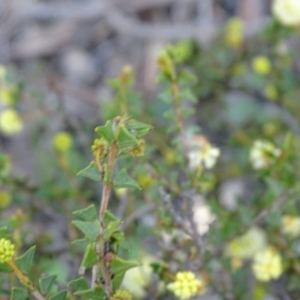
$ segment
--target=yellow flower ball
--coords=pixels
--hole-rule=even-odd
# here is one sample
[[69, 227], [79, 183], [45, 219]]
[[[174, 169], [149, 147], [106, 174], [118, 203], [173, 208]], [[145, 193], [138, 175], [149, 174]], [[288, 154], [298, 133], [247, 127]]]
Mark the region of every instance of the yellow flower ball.
[[0, 208], [4, 208], [8, 206], [11, 202], [12, 198], [11, 200], [11, 195], [9, 193], [5, 192], [0, 192]]
[[270, 73], [271, 71], [271, 63], [268, 57], [261, 55], [253, 58], [252, 63], [252, 67], [255, 73], [262, 75], [266, 75]]
[[169, 284], [168, 284], [167, 288], [175, 294], [179, 299], [184, 300], [189, 299], [194, 296], [204, 293], [205, 289], [205, 285], [203, 281], [199, 279], [197, 279], [194, 273], [187, 271], [183, 271], [185, 272], [178, 272], [176, 275], [175, 281]]
[[229, 20], [226, 25], [225, 32], [225, 43], [229, 46], [234, 47], [238, 47], [242, 44], [243, 40], [243, 32], [244, 26], [243, 21], [239, 18], [235, 18], [237, 17], [229, 19]]
[[300, 234], [300, 217], [298, 216], [288, 215], [284, 215], [282, 218], [281, 222], [282, 224], [282, 232], [287, 235], [293, 238], [298, 237]]
[[4, 110], [0, 113], [0, 129], [3, 133], [7, 135], [11, 135], [19, 133], [23, 128], [23, 124], [21, 119], [18, 113], [13, 109], [9, 108]]
[[64, 131], [57, 133], [53, 138], [53, 143], [54, 147], [57, 151], [64, 152], [68, 151], [72, 145], [73, 142], [72, 137], [68, 132], [62, 132]]
[[15, 254], [15, 245], [12, 244], [11, 241], [4, 238], [1, 238], [0, 241], [0, 263], [10, 262]]
[[13, 105], [14, 103], [14, 99], [12, 91], [6, 88], [2, 88], [0, 85], [0, 103], [7, 106], [9, 105]]
[[300, 1], [298, 0], [274, 0], [273, 2], [272, 9], [273, 15], [277, 18], [279, 22], [286, 26], [299, 26], [300, 24]]
[[266, 282], [274, 279], [278, 279], [282, 273], [283, 272], [282, 267], [282, 260], [280, 255], [279, 252], [274, 249], [270, 247], [269, 247], [256, 254], [253, 261], [252, 269], [255, 277], [260, 281], [264, 281]]

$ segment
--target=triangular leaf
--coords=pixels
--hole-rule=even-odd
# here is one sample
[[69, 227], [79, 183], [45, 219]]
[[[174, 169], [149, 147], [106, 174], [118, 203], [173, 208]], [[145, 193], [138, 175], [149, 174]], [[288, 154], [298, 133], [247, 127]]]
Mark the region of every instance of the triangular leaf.
[[67, 290], [63, 290], [53, 296], [48, 299], [50, 300], [65, 300], [67, 295]]
[[118, 141], [118, 146], [120, 149], [137, 146], [138, 145], [138, 141], [133, 134], [130, 133], [127, 129], [124, 124], [121, 124], [119, 130], [117, 141]]
[[71, 222], [81, 231], [92, 241], [96, 240], [100, 233], [100, 225], [99, 221], [89, 222], [77, 220]]
[[91, 205], [84, 209], [75, 211], [73, 213], [75, 216], [85, 221], [96, 221], [98, 218], [97, 211], [95, 207], [95, 205], [91, 204], [93, 205]]
[[93, 242], [93, 244], [89, 244], [86, 249], [81, 265], [81, 267], [89, 268], [93, 266], [98, 262], [98, 258], [95, 245]]
[[101, 137], [106, 140], [106, 141], [110, 146], [114, 141], [114, 133], [112, 127], [112, 123], [109, 119], [104, 126], [100, 126], [96, 127], [95, 132]]
[[88, 284], [87, 284], [85, 279], [82, 277], [79, 278], [74, 280], [73, 280], [70, 282], [69, 282], [68, 286], [76, 291], [78, 291], [85, 290], [89, 288]]
[[116, 220], [118, 221], [111, 222], [107, 225], [105, 229], [104, 238], [105, 240], [109, 240], [113, 234], [117, 231], [120, 224], [121, 224], [121, 220]]
[[111, 222], [112, 222], [120, 220], [120, 219], [110, 212], [111, 211], [106, 210], [105, 213], [103, 222], [105, 227]]
[[44, 295], [48, 294], [54, 282], [57, 277], [56, 275], [50, 275], [52, 276], [43, 277], [45, 278], [40, 278], [39, 283], [41, 293]]
[[84, 252], [86, 248], [89, 243], [90, 242], [86, 239], [79, 239], [72, 241], [72, 244], [76, 246], [80, 251]]
[[35, 249], [35, 245], [28, 250], [23, 255], [18, 257], [15, 261], [20, 270], [27, 275], [30, 270], [32, 263], [34, 255]]
[[117, 256], [116, 255], [113, 259], [111, 267], [111, 270], [113, 274], [124, 273], [128, 270], [137, 266], [138, 266], [138, 263], [135, 261], [125, 260]]
[[130, 177], [127, 172], [125, 168], [124, 168], [117, 174], [113, 181], [114, 187], [117, 188], [128, 188], [141, 189], [137, 182]]
[[29, 294], [27, 290], [22, 288], [14, 287], [12, 289], [11, 297], [10, 295], [10, 300], [24, 300], [28, 299]]
[[74, 295], [76, 295], [80, 296], [84, 299], [95, 300], [103, 300], [107, 299], [107, 296], [105, 292], [102, 288], [97, 286], [98, 287], [92, 288], [94, 289], [82, 290], [74, 293]]
[[102, 180], [102, 178], [97, 167], [94, 162], [91, 162], [87, 167], [81, 170], [77, 173], [77, 176], [81, 176], [86, 177], [90, 179], [98, 182]]
[[135, 136], [140, 137], [141, 137], [146, 134], [147, 134], [149, 130], [153, 128], [151, 125], [144, 123], [132, 119], [128, 121], [127, 128], [130, 132], [136, 133], [135, 134]]

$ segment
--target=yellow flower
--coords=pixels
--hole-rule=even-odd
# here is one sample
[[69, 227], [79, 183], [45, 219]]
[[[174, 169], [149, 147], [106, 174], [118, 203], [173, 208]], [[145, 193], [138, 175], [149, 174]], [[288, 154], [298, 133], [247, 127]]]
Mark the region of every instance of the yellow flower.
[[282, 260], [280, 255], [278, 251], [277, 251], [271, 247], [269, 247], [256, 254], [253, 261], [252, 268], [254, 275], [258, 280], [263, 281], [270, 281], [270, 280], [279, 278], [282, 273]]
[[54, 147], [57, 151], [64, 152], [68, 151], [72, 145], [73, 139], [72, 141], [72, 136], [67, 132], [62, 132], [64, 131], [57, 133], [53, 138], [53, 143]]
[[289, 26], [296, 26], [300, 25], [300, 1], [298, 0], [275, 0], [273, 1], [272, 10], [273, 14], [278, 20], [280, 22], [284, 25]]
[[262, 75], [266, 75], [270, 73], [271, 69], [271, 63], [268, 57], [261, 55], [254, 57], [252, 61], [252, 67], [254, 71], [258, 74]]
[[11, 195], [9, 193], [5, 192], [0, 192], [0, 208], [4, 208], [8, 206], [11, 202]]
[[138, 144], [138, 145], [134, 147], [134, 148], [130, 150], [131, 155], [135, 157], [142, 156], [144, 155], [145, 149], [145, 141], [143, 139], [139, 139]]
[[12, 135], [20, 132], [23, 128], [23, 124], [19, 115], [14, 109], [4, 109], [0, 114], [0, 130], [7, 135]]
[[275, 101], [278, 96], [278, 94], [277, 89], [275, 85], [274, 85], [271, 84], [266, 86], [263, 92], [264, 92], [265, 96], [269, 98], [269, 99]]
[[199, 135], [197, 135], [192, 138], [189, 143], [189, 153], [188, 151], [189, 167], [191, 169], [195, 169], [199, 167], [203, 166], [208, 169], [211, 169], [215, 165], [220, 154], [220, 150], [217, 148], [212, 146], [206, 138], [206, 137]]
[[205, 285], [203, 281], [199, 279], [197, 279], [194, 273], [187, 271], [183, 271], [185, 272], [178, 272], [176, 275], [175, 281], [169, 284], [168, 284], [167, 288], [171, 291], [181, 300], [188, 299], [191, 297], [201, 294], [205, 292]]
[[110, 300], [132, 300], [132, 296], [130, 292], [128, 290], [124, 289], [120, 289], [118, 290], [117, 290], [115, 294], [111, 297], [110, 296]]
[[129, 269], [125, 274], [122, 284], [122, 287], [129, 291], [132, 295], [134, 299], [142, 299], [147, 295], [146, 290], [147, 286], [149, 286], [152, 277], [153, 271], [150, 265], [151, 261], [152, 260], [147, 257], [142, 261], [142, 265], [134, 268]]
[[137, 177], [137, 181], [139, 185], [140, 185], [142, 189], [148, 189], [155, 184], [155, 180], [151, 175], [144, 173], [145, 174], [141, 174]]
[[105, 158], [108, 154], [108, 145], [106, 141], [102, 138], [100, 139], [95, 139], [92, 146], [91, 145], [91, 149], [92, 151], [94, 156], [98, 155], [100, 159], [101, 159]]
[[239, 18], [235, 17], [230, 19], [229, 20], [226, 25], [225, 32], [225, 43], [229, 46], [234, 47], [238, 47], [242, 44], [243, 40], [243, 32], [244, 26], [243, 21]]
[[10, 262], [15, 254], [15, 245], [12, 244], [11, 241], [4, 238], [1, 238], [0, 241], [0, 263]]
[[247, 232], [243, 235], [242, 236], [235, 239], [231, 242], [229, 244], [226, 248], [226, 255], [227, 255], [233, 258], [240, 259], [247, 259], [251, 258], [266, 247], [267, 243], [265, 234], [261, 229], [257, 227], [253, 227]]
[[300, 217], [295, 216], [291, 215], [284, 215], [281, 220], [282, 226], [282, 232], [293, 238], [294, 238], [300, 235]]
[[260, 140], [256, 140], [253, 145], [250, 151], [250, 158], [254, 169], [261, 169], [266, 168], [273, 164], [276, 160], [281, 154], [281, 150], [275, 147], [272, 143], [265, 141]]
[[0, 103], [7, 106], [10, 105], [14, 104], [14, 97], [12, 91], [6, 88], [4, 88], [0, 86]]

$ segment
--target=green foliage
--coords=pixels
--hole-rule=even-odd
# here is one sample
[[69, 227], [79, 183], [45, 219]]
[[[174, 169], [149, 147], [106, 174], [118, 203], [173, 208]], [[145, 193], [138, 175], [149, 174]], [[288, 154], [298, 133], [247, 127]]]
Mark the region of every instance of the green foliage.
[[17, 265], [22, 272], [26, 274], [28, 274], [32, 266], [34, 254], [35, 252], [35, 246], [29, 248], [24, 254], [15, 259]]

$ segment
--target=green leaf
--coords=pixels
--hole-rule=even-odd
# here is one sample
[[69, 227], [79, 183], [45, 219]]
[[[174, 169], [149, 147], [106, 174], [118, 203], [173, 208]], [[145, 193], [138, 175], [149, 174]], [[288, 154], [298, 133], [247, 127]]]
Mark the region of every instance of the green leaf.
[[83, 252], [83, 250], [84, 252], [86, 248], [89, 243], [90, 242], [86, 239], [79, 239], [72, 241], [72, 244], [76, 246], [79, 250]]
[[113, 285], [114, 289], [118, 289], [120, 286], [123, 280], [126, 271], [134, 267], [138, 266], [138, 263], [134, 262], [136, 261], [131, 261], [125, 260], [117, 256], [113, 259], [111, 270], [114, 276], [113, 281]]
[[100, 126], [96, 127], [95, 132], [101, 137], [106, 140], [106, 141], [110, 146], [114, 141], [115, 137], [114, 136], [114, 132], [112, 128], [112, 123], [109, 119], [104, 126]]
[[93, 266], [98, 262], [98, 258], [96, 250], [95, 243], [91, 243], [93, 244], [89, 244], [86, 249], [81, 265], [81, 267], [89, 268]]
[[121, 149], [131, 147], [138, 145], [138, 141], [135, 136], [128, 131], [124, 124], [121, 124], [119, 128], [118, 139], [117, 137], [118, 147]]
[[180, 97], [183, 99], [188, 100], [194, 103], [197, 103], [197, 99], [198, 100], [194, 93], [189, 88], [185, 88], [180, 91]]
[[180, 84], [193, 84], [197, 82], [197, 77], [191, 73], [185, 70], [181, 70], [178, 74], [178, 77]]
[[94, 162], [91, 162], [87, 167], [81, 170], [77, 173], [77, 176], [81, 176], [86, 177], [90, 179], [98, 182], [102, 180], [102, 178], [97, 167], [96, 166]]
[[22, 256], [20, 256], [15, 260], [16, 264], [23, 273], [28, 274], [28, 273], [30, 270], [32, 263], [34, 255], [35, 249], [35, 245], [26, 251]]
[[15, 287], [14, 288], [13, 286], [11, 295], [10, 300], [23, 300], [28, 299], [29, 295], [29, 293], [26, 289]]
[[73, 280], [70, 282], [69, 282], [68, 286], [76, 291], [79, 291], [89, 289], [88, 283], [87, 285], [85, 278], [81, 277], [80, 278]]
[[118, 221], [111, 222], [110, 221], [108, 225], [107, 225], [105, 229], [104, 238], [105, 240], [109, 240], [112, 235], [117, 231], [118, 231], [118, 228], [121, 223], [121, 221], [120, 220], [116, 220]]
[[85, 234], [91, 241], [95, 241], [99, 235], [100, 233], [100, 225], [99, 221], [89, 222], [77, 220], [76, 220], [72, 222], [77, 228]]
[[92, 288], [94, 289], [82, 290], [74, 293], [74, 295], [76, 295], [80, 296], [84, 299], [95, 300], [103, 300], [107, 299], [106, 293], [105, 292], [102, 288], [97, 286], [98, 287]]
[[94, 204], [91, 205], [84, 209], [75, 211], [73, 213], [75, 216], [85, 221], [95, 221], [99, 218], [98, 217], [97, 211]]
[[125, 168], [124, 168], [117, 174], [113, 181], [113, 184], [115, 188], [132, 188], [141, 190], [141, 188], [138, 183], [129, 176]]
[[111, 269], [111, 270], [113, 274], [124, 273], [128, 270], [132, 268], [137, 267], [139, 264], [135, 261], [125, 260], [117, 256], [115, 256], [112, 262]]
[[110, 212], [111, 211], [106, 210], [105, 213], [103, 222], [105, 226], [105, 227], [111, 222], [117, 221], [121, 221], [120, 219]]
[[134, 133], [136, 137], [141, 137], [148, 133], [150, 129], [154, 128], [151, 125], [144, 123], [131, 119], [131, 121], [130, 119], [127, 125], [127, 129], [131, 132], [135, 132]]
[[48, 299], [50, 300], [65, 300], [67, 295], [67, 290], [63, 290], [53, 296]]
[[39, 283], [41, 293], [44, 295], [48, 294], [54, 282], [57, 277], [56, 275], [50, 275], [52, 276], [43, 277], [45, 278], [40, 278]]

